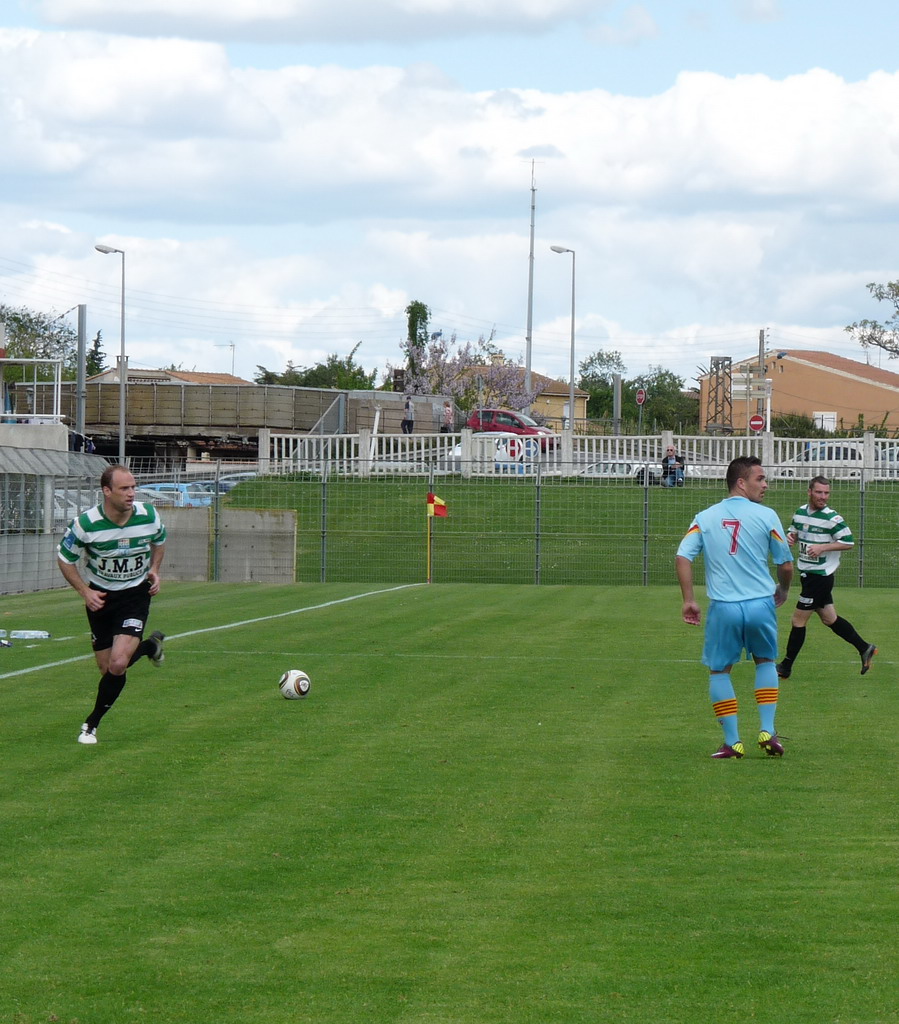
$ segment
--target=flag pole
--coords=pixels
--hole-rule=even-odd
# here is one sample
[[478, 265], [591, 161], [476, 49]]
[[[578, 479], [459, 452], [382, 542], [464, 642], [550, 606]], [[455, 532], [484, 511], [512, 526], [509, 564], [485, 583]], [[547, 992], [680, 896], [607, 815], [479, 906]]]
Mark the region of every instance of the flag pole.
[[432, 581], [431, 561], [432, 551], [432, 523], [433, 517], [427, 514], [427, 557], [426, 561], [427, 565], [427, 577], [426, 581], [429, 585]]

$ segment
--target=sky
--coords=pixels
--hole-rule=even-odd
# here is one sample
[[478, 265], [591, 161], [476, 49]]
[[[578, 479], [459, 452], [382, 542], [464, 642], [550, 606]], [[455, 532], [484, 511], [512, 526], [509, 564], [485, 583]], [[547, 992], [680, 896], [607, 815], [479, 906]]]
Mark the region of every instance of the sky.
[[[350, 355], [368, 371], [401, 365], [408, 303], [423, 302], [431, 309], [430, 329], [465, 342], [487, 337], [523, 366], [530, 348], [532, 370], [567, 381], [573, 332], [576, 365], [597, 351], [620, 353], [629, 378], [664, 367], [691, 384], [714, 357], [748, 358], [758, 351], [761, 331], [768, 349], [823, 350], [899, 371], [899, 364], [860, 348], [843, 328], [859, 318], [886, 318], [865, 285], [899, 279], [899, 13], [893, 0], [858, 0], [850, 5], [801, 0], [127, 0], [0, 0], [0, 303], [76, 320], [76, 307], [86, 305], [88, 338], [100, 331], [108, 365], [119, 353], [123, 275], [126, 349], [131, 366], [235, 373], [243, 377]], [[97, 243], [125, 252], [102, 255]]]

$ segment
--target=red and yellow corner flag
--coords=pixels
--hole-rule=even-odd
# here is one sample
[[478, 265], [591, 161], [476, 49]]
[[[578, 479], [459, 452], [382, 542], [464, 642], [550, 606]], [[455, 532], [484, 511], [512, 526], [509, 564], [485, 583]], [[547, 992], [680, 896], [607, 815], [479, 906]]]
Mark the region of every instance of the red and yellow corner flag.
[[448, 517], [448, 510], [444, 501], [432, 493], [428, 493], [427, 498], [427, 516]]

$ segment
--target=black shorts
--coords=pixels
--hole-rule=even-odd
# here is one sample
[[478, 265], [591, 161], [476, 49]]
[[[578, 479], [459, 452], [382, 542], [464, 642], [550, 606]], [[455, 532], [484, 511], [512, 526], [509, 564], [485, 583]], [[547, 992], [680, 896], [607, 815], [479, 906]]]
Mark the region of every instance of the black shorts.
[[122, 634], [142, 638], [150, 607], [150, 583], [146, 580], [136, 586], [116, 591], [106, 591], [91, 584], [91, 588], [106, 594], [106, 600], [103, 608], [95, 612], [88, 610], [87, 615], [92, 634], [92, 645], [94, 651], [106, 650], [112, 647], [115, 636]]
[[823, 608], [833, 603], [832, 593], [834, 584], [834, 574], [825, 575], [810, 573], [800, 573], [802, 584], [801, 594], [796, 606], [798, 610], [809, 611]]

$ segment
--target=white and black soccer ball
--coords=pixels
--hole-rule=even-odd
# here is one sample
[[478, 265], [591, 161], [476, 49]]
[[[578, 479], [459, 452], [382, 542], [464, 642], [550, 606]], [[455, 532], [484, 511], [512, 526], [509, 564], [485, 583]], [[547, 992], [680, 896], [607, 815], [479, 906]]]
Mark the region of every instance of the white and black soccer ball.
[[279, 681], [279, 689], [284, 698], [291, 700], [301, 699], [307, 696], [310, 690], [311, 682], [307, 674], [300, 670], [293, 669], [284, 672]]

